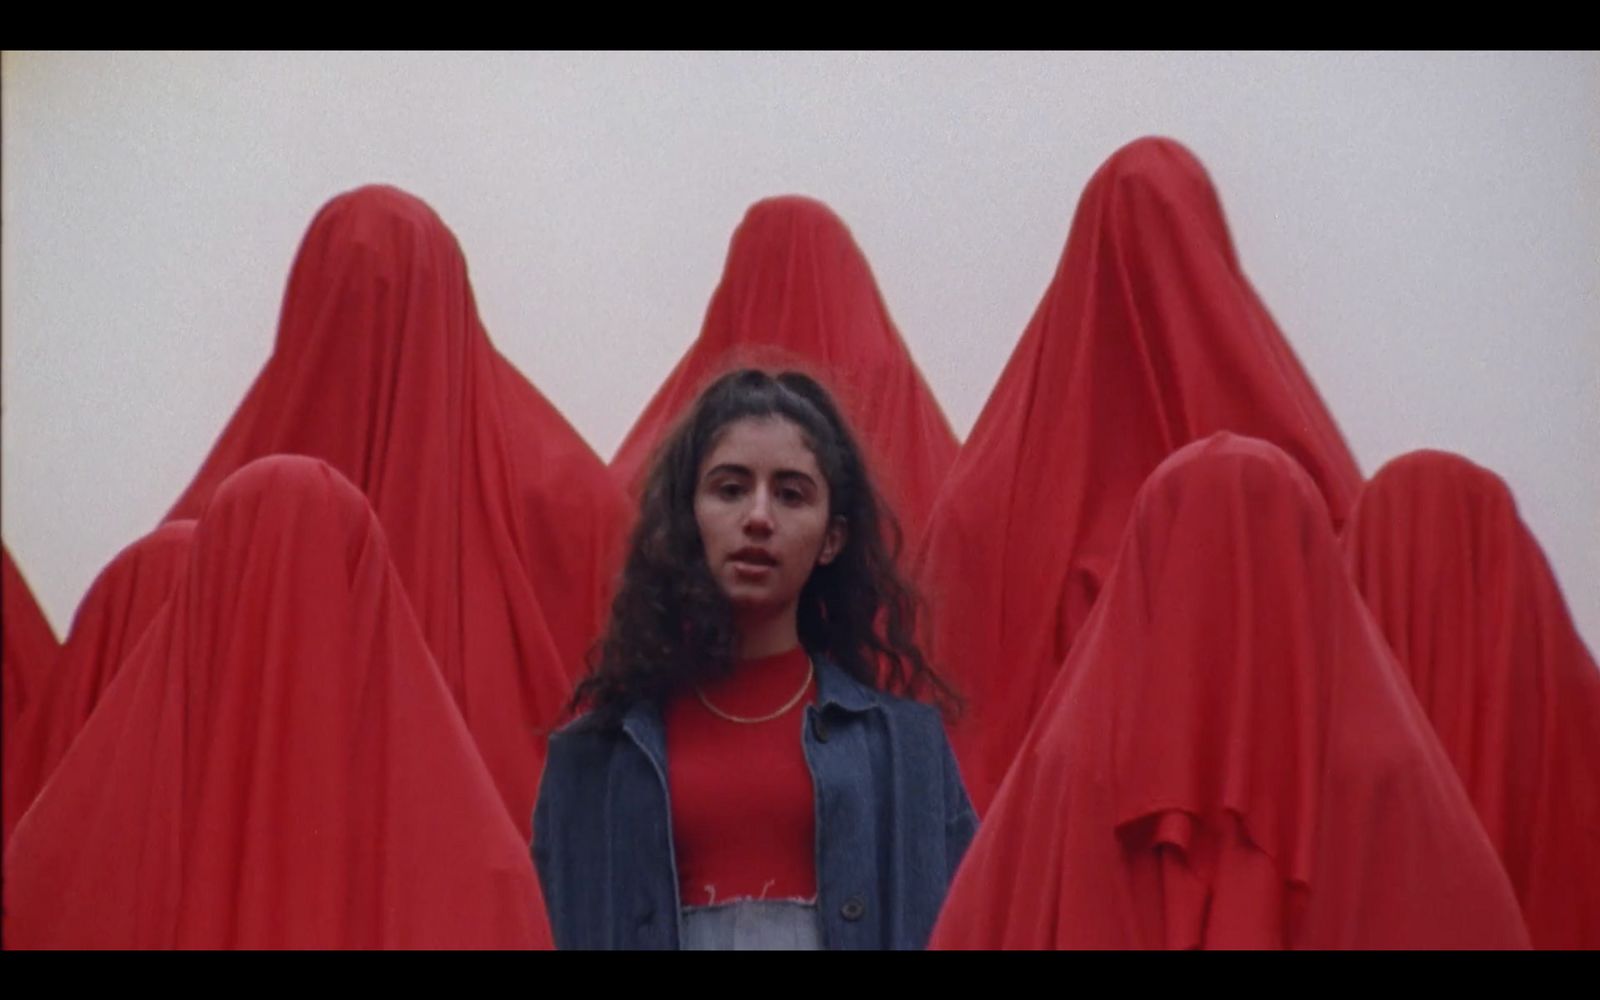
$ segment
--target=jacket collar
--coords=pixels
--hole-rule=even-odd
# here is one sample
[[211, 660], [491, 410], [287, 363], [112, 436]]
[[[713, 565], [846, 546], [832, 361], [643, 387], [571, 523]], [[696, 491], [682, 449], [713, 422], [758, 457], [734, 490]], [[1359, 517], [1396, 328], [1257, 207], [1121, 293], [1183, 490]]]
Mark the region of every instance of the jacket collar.
[[820, 657], [815, 660], [818, 680], [818, 693], [817, 704], [819, 708], [835, 707], [855, 713], [863, 712], [879, 706], [883, 703], [883, 694], [853, 677], [828, 658]]
[[[828, 657], [815, 657], [818, 690], [817, 709], [837, 708], [852, 713], [864, 712], [882, 705], [884, 697], [882, 693], [851, 676]], [[622, 720], [622, 730], [662, 768], [666, 766], [665, 728], [660, 706], [653, 701], [641, 700], [628, 709]]]

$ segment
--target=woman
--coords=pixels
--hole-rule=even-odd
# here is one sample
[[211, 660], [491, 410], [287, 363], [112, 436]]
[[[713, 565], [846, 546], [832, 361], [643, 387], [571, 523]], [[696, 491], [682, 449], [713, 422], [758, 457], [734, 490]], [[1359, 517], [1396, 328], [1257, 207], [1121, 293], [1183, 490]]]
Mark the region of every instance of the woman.
[[1106, 586], [1029, 730], [952, 888], [932, 940], [934, 947], [1032, 949], [1368, 949], [1527, 948], [1528, 940], [1508, 881], [1432, 729], [1345, 573], [1325, 502], [1309, 474], [1288, 453], [1263, 440], [1221, 432], [1181, 448], [1157, 467], [1134, 499], [1122, 545]]
[[713, 382], [661, 449], [645, 482], [640, 516], [596, 664], [573, 698], [591, 711], [552, 737], [534, 819], [533, 848], [558, 948], [921, 948], [926, 942], [949, 881], [977, 823], [935, 709], [909, 699], [924, 693], [953, 708], [955, 696], [929, 666], [913, 638], [915, 601], [884, 541], [893, 518], [874, 489], [857, 444], [828, 394], [812, 378], [792, 372], [772, 376], [747, 368]]
[[1343, 538], [1351, 574], [1448, 753], [1516, 892], [1533, 944], [1539, 948], [1600, 950], [1600, 672], [1578, 633], [1540, 544], [1521, 517], [1511, 490], [1498, 475], [1456, 454], [1423, 449], [1391, 460], [1363, 488]]
[[183, 577], [196, 521], [170, 521], [126, 547], [101, 571], [84, 596], [50, 672], [14, 725], [5, 729], [4, 829], [7, 837], [76, 738], [129, 653]]
[[377, 514], [355, 485], [324, 461], [280, 454], [252, 461], [220, 482], [192, 533], [181, 579], [120, 666], [66, 754], [8, 839], [4, 863], [5, 946], [26, 949], [534, 949], [551, 945], [535, 872], [412, 612]]
[[1055, 274], [941, 488], [913, 567], [936, 615], [928, 647], [966, 697], [968, 709], [951, 735], [980, 816], [987, 808], [1110, 572], [1136, 492], [1164, 457], [1221, 429], [1269, 440], [1302, 465], [1324, 498], [1335, 530], [1343, 523], [1361, 483], [1361, 474], [1335, 420], [1240, 265], [1216, 188], [1199, 160], [1177, 141], [1154, 137], [1135, 140], [1109, 157], [1084, 188]]
[[43, 687], [60, 649], [60, 644], [21, 572], [14, 562], [8, 548], [0, 547], [0, 593], [3, 597], [4, 628], [3, 633], [3, 651], [0, 656], [4, 671], [0, 692], [3, 696], [4, 715], [0, 727], [6, 735], [14, 732], [15, 724], [30, 699]]
[[700, 333], [636, 421], [609, 465], [617, 480], [634, 498], [646, 465], [659, 443], [691, 406], [701, 388], [719, 373], [738, 367], [803, 368], [823, 378], [873, 464], [875, 486], [893, 507], [909, 543], [919, 538], [936, 492], [957, 456], [958, 442], [889, 312], [868, 261], [843, 220], [827, 204], [801, 195], [765, 198], [751, 205], [731, 238], [723, 273], [709, 302]]
[[278, 453], [307, 455], [328, 462], [365, 495], [379, 518], [418, 625], [525, 843], [543, 749], [537, 734], [555, 726], [606, 614], [604, 585], [618, 566], [627, 504], [600, 460], [543, 395], [499, 353], [479, 317], [463, 249], [447, 225], [426, 203], [394, 187], [370, 185], [336, 196], [318, 212], [294, 257], [271, 355], [167, 519], [196, 518], [206, 509], [220, 481], [255, 458]]

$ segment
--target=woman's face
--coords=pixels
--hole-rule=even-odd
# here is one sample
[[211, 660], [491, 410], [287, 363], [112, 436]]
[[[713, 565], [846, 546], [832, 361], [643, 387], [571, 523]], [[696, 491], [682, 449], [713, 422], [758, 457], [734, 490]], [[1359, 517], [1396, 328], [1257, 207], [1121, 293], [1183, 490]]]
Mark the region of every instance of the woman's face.
[[709, 569], [733, 604], [737, 617], [766, 616], [792, 610], [814, 567], [833, 561], [845, 542], [844, 519], [830, 517], [829, 486], [797, 424], [777, 416], [741, 418], [728, 424], [702, 461], [696, 486], [694, 509]]

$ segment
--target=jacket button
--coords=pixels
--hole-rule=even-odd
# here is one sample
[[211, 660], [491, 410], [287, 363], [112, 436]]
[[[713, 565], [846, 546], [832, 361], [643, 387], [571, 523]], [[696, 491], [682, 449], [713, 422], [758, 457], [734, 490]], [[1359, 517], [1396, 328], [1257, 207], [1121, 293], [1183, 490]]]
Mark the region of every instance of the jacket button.
[[655, 907], [652, 901], [647, 898], [641, 898], [636, 909], [637, 924], [641, 927], [645, 927], [652, 923], [655, 915]]
[[841, 905], [840, 914], [847, 921], [857, 921], [864, 915], [866, 907], [865, 902], [860, 896], [852, 896]]
[[812, 729], [817, 741], [825, 743], [829, 738], [829, 732], [826, 722], [820, 713], [814, 716]]

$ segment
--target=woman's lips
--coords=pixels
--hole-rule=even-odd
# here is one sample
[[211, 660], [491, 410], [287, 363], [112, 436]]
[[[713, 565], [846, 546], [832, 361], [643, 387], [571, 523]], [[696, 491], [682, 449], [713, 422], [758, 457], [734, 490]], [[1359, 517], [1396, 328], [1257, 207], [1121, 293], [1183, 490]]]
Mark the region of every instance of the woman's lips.
[[737, 576], [743, 580], [755, 581], [763, 579], [771, 574], [778, 561], [765, 551], [756, 549], [742, 549], [730, 555], [730, 561]]
[[773, 566], [769, 564], [751, 562], [740, 560], [733, 560], [732, 565], [736, 575], [740, 580], [754, 582], [763, 580], [773, 572]]

